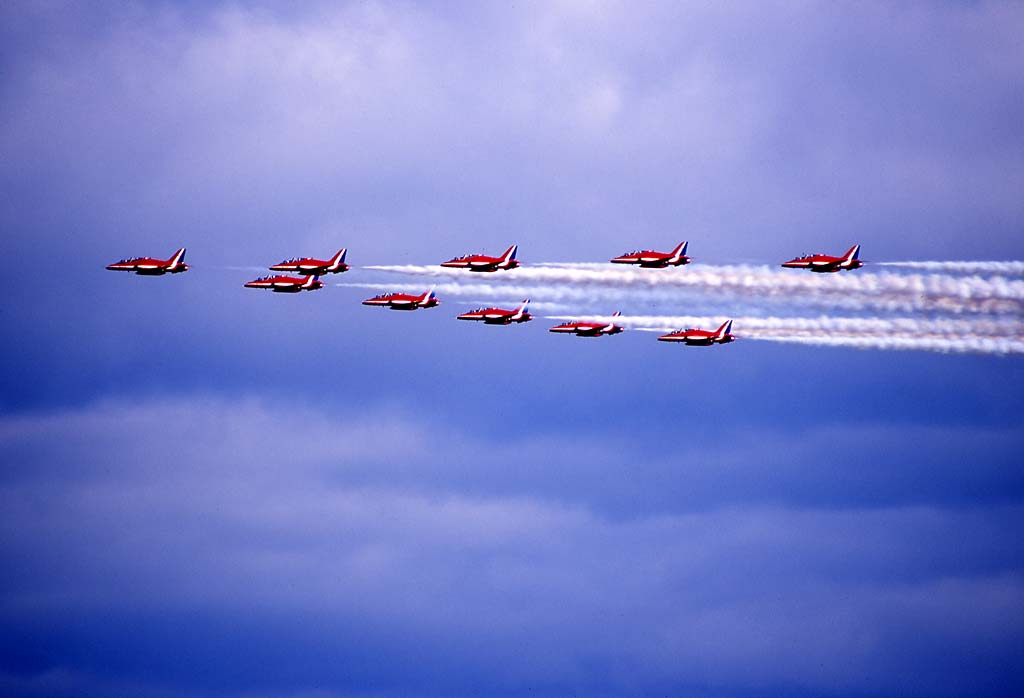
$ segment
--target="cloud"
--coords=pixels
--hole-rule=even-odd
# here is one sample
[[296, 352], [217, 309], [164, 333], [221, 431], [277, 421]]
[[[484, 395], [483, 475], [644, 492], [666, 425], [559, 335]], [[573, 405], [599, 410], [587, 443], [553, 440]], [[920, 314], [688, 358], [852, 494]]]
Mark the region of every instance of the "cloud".
[[[602, 452], [525, 439], [509, 464], [472, 437], [448, 430], [439, 435], [400, 408], [371, 409], [354, 416], [305, 408], [285, 413], [262, 401], [203, 401], [108, 404], [85, 410], [3, 420], [0, 441], [18, 467], [7, 469], [2, 488], [2, 552], [8, 569], [0, 609], [19, 637], [39, 637], [40, 618], [74, 617], [74, 642], [114, 643], [123, 624], [154, 615], [158, 626], [201, 613], [200, 632], [213, 632], [210, 623], [247, 616], [280, 634], [277, 643], [227, 631], [228, 642], [208, 648], [227, 665], [233, 653], [260, 652], [287, 663], [294, 652], [324, 641], [344, 658], [360, 651], [343, 636], [354, 626], [382, 656], [408, 662], [395, 690], [425, 682], [437, 694], [469, 687], [598, 687], [616, 693], [634, 687], [702, 685], [725, 691], [771, 686], [816, 692], [867, 693], [897, 690], [957, 695], [969, 678], [995, 688], [1014, 685], [1008, 665], [1024, 627], [1015, 621], [1024, 603], [1019, 547], [1003, 534], [1021, 520], [1020, 498], [944, 506], [907, 501], [889, 507], [829, 509], [789, 501], [774, 484], [776, 466], [745, 468], [751, 452], [704, 452], [699, 470], [745, 473], [716, 483], [722, 489], [749, 478], [745, 505], [737, 501], [619, 516], [599, 499], [575, 498], [559, 484], [561, 470], [586, 491], [584, 477], [613, 484], [621, 474], [642, 478], [646, 467], [618, 457], [589, 472], [574, 463]], [[123, 652], [152, 668], [150, 680], [176, 682], [169, 664], [148, 655], [180, 640], [172, 624], [165, 639]], [[524, 487], [482, 489], [465, 481], [466, 462], [486, 473], [517, 468], [504, 482], [530, 478]], [[75, 653], [57, 648], [32, 657], [47, 668], [75, 671]], [[963, 673], [946, 661], [981, 645], [991, 650]], [[338, 672], [316, 661], [318, 685], [351, 690]], [[541, 464], [548, 477], [533, 469], [543, 451], [552, 449], [558, 458]], [[206, 680], [240, 686], [220, 667]], [[887, 481], [899, 480], [899, 454], [892, 454]], [[760, 488], [775, 493], [775, 502], [754, 495]], [[882, 660], [891, 667], [883, 676], [872, 670]], [[367, 675], [361, 688], [376, 685], [379, 677]], [[698, 479], [685, 485], [707, 494]], [[118, 661], [97, 670], [118, 671]]]
[[813, 239], [862, 238], [866, 248], [905, 254], [949, 246], [983, 224], [989, 233], [973, 237], [971, 254], [1012, 255], [1020, 215], [1015, 95], [1021, 67], [1005, 30], [1019, 10], [996, 6], [913, 8], [778, 6], [744, 8], [654, 5], [642, 11], [612, 3], [585, 10], [554, 5], [468, 11], [458, 18], [443, 10], [356, 3], [315, 6], [296, 13], [224, 5], [200, 12], [162, 7], [108, 13], [93, 32], [88, 9], [63, 9], [83, 21], [39, 23], [54, 41], [26, 46], [1, 128], [11, 179], [48, 181], [67, 201], [88, 201], [100, 240], [162, 240], [173, 230], [217, 230], [217, 257], [242, 240], [272, 246], [284, 227], [300, 246], [333, 245], [339, 235], [373, 240], [378, 260], [481, 240], [497, 245], [511, 234], [553, 259], [586, 242], [604, 249], [684, 230], [712, 259], [764, 254]]

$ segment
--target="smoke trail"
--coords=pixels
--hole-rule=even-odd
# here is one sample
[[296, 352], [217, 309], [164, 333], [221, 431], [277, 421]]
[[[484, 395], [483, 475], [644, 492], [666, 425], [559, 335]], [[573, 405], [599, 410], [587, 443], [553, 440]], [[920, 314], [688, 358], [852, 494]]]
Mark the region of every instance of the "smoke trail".
[[[859, 319], [848, 318], [830, 323], [821, 323], [823, 327], [813, 327], [818, 321], [783, 318], [739, 318], [734, 321], [734, 333], [741, 338], [794, 344], [847, 347], [864, 349], [929, 351], [945, 353], [969, 353], [1003, 355], [1024, 353], [1024, 342], [1019, 328], [1015, 331], [1005, 328], [997, 328], [996, 334], [985, 334], [986, 327], [964, 327], [958, 332], [950, 332], [945, 327], [931, 328], [924, 326], [913, 332], [894, 330], [882, 332], [869, 325], [862, 331], [855, 330]], [[697, 320], [702, 322], [685, 322], [663, 327], [636, 327], [635, 330], [659, 333], [669, 331], [680, 325], [701, 325], [708, 329], [717, 325], [721, 318], [666, 318], [672, 320]], [[847, 330], [831, 330], [824, 328], [829, 324], [846, 324]], [[785, 326], [802, 324], [808, 326], [804, 329]], [[915, 322], [904, 318], [903, 323]], [[639, 319], [628, 318], [627, 322]]]
[[[815, 318], [734, 317], [734, 333], [743, 338], [823, 346], [841, 346], [869, 349], [893, 349], [1005, 355], [1024, 353], [1024, 325], [1018, 322], [980, 318], [967, 319], [879, 318], [839, 318], [823, 316]], [[726, 318], [720, 317], [680, 316], [622, 316], [614, 319], [610, 316], [568, 316], [556, 315], [546, 317], [552, 320], [577, 320], [595, 322], [615, 322], [627, 328], [651, 332], [668, 332], [683, 327], [715, 328]]]
[[1024, 275], [1024, 262], [1020, 261], [898, 261], [896, 262], [876, 262], [871, 264], [878, 266], [891, 266], [928, 271], [973, 274], [989, 274]]
[[821, 346], [834, 346], [867, 349], [896, 350], [921, 350], [948, 353], [970, 353], [999, 355], [1024, 354], [1024, 342], [1015, 339], [983, 337], [945, 338], [917, 337], [897, 335], [873, 336], [851, 336], [835, 335], [808, 336], [779, 334], [775, 335], [752, 335], [750, 339], [787, 343]]
[[[815, 275], [761, 266], [740, 265], [702, 266], [696, 268], [657, 270], [630, 270], [608, 269], [608, 265], [586, 264], [549, 264], [539, 270], [527, 269], [513, 271], [539, 272], [539, 276], [554, 280], [559, 271], [568, 272], [564, 280], [598, 283], [605, 281], [614, 285], [665, 285], [687, 287], [695, 286], [727, 289], [737, 287], [787, 294], [796, 291], [831, 294], [862, 293], [904, 293], [955, 297], [964, 299], [989, 298], [1024, 300], [1024, 281], [1001, 278], [955, 277], [936, 274], [895, 274], [886, 272], [876, 273]], [[571, 272], [585, 272], [582, 276]]]
[[[760, 333], [843, 333], [865, 335], [903, 334], [917, 336], [950, 337], [974, 336], [1005, 337], [1024, 341], [1024, 326], [1020, 322], [980, 318], [968, 319], [939, 318], [935, 319], [913, 318], [842, 318], [822, 316], [814, 318], [780, 317], [733, 317], [734, 325], [745, 332]], [[576, 320], [607, 323], [613, 321], [625, 327], [668, 331], [683, 327], [716, 327], [727, 318], [719, 316], [654, 316], [626, 315], [613, 318], [608, 315], [554, 315], [547, 318], [553, 320]]]
[[[841, 346], [866, 349], [907, 350], [1004, 355], [1024, 353], [1024, 325], [1014, 319], [984, 317], [962, 318], [881, 317], [861, 318], [821, 316], [810, 318], [788, 317], [742, 317], [733, 317], [735, 331], [741, 338], [822, 346]], [[454, 282], [437, 284], [438, 294], [498, 298], [511, 303], [529, 295], [553, 301], [594, 301], [594, 289], [551, 286], [527, 286]], [[551, 320], [576, 320], [598, 322], [614, 322], [634, 330], [664, 332], [690, 326], [715, 328], [726, 318], [722, 316], [668, 316], [632, 315], [613, 318], [609, 315], [577, 315], [546, 315]], [[338, 286], [386, 290], [394, 290], [395, 284], [365, 283], [337, 283]], [[620, 295], [622, 290], [613, 288], [608, 290]], [[407, 284], [401, 284], [411, 290], [418, 290]], [[538, 309], [545, 307], [534, 303]]]
[[[630, 270], [608, 269], [606, 265], [567, 264], [517, 269], [487, 278], [487, 287], [527, 288], [521, 284], [549, 284], [543, 290], [558, 294], [553, 300], [564, 300], [571, 295], [569, 285], [593, 297], [597, 289], [618, 289], [621, 293], [605, 292], [602, 297], [609, 300], [632, 298], [639, 292], [646, 292], [655, 299], [679, 302], [678, 292], [714, 292], [718, 297], [755, 298], [760, 301], [798, 303], [858, 310], [881, 310], [891, 312], [927, 311], [955, 313], [1024, 314], [1024, 281], [996, 277], [988, 278], [911, 274], [882, 273], [828, 278], [761, 267], [737, 266], [705, 267], [694, 269]], [[465, 272], [438, 267], [407, 265], [365, 267], [373, 270], [456, 280], [464, 286], [483, 286], [468, 279]]]
[[[770, 332], [747, 331], [738, 336], [745, 339], [816, 346], [847, 347], [861, 349], [926, 351], [945, 353], [968, 353], [996, 355], [1024, 354], [1024, 341], [1012, 338], [977, 336], [954, 337], [934, 336], [915, 336], [899, 334], [873, 335], [862, 335], [846, 333], [831, 334]], [[651, 328], [634, 328], [637, 331], [663, 333], [665, 329]]]
[[[706, 303], [707, 291], [703, 289], [684, 288], [680, 289], [652, 287], [630, 288], [594, 285], [531, 285], [507, 283], [463, 283], [454, 279], [450, 282], [438, 284], [437, 291], [447, 295], [500, 298], [532, 296], [558, 302], [572, 302], [582, 304], [621, 304], [625, 302], [643, 302], [679, 305], [683, 303]], [[868, 297], [860, 295], [832, 295], [824, 298], [812, 296], [788, 297], [768, 297], [759, 293], [742, 294], [715, 292], [715, 301], [731, 301], [742, 300], [747, 304], [782, 303], [844, 309], [854, 311], [914, 312], [918, 311], [991, 314], [1021, 314], [1024, 310], [1024, 304], [1017, 301], [940, 299], [924, 299], [904, 294], [880, 294]], [[390, 289], [395, 287], [384, 284], [360, 284], [368, 288]]]
[[[468, 305], [480, 305], [492, 302], [503, 302], [513, 306], [537, 291], [537, 287], [502, 287], [478, 286], [466, 287], [456, 284], [438, 284], [434, 287], [439, 296], [449, 295], [478, 298], [474, 300], [457, 301]], [[352, 282], [339, 282], [334, 284], [336, 287], [365, 289], [372, 291], [397, 291], [415, 294], [425, 292], [425, 287], [407, 284], [362, 283]], [[530, 306], [534, 311], [541, 310], [549, 312], [564, 312], [570, 310], [572, 306], [556, 301], [531, 299]]]

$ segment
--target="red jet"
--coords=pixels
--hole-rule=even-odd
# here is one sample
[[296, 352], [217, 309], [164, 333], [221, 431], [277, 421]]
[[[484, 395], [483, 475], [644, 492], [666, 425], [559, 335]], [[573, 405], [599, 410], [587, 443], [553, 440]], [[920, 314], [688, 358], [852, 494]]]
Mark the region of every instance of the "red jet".
[[[550, 328], [549, 332], [562, 333], [573, 333], [579, 337], [598, 337], [604, 335], [614, 335], [622, 332], [624, 328], [614, 323], [600, 323], [576, 321], [577, 322], [567, 322], [557, 326]], [[618, 317], [622, 314], [617, 311], [612, 316], [613, 318]]]
[[295, 258], [283, 261], [270, 267], [271, 271], [291, 272], [309, 275], [320, 275], [330, 273], [342, 273], [349, 270], [350, 266], [344, 263], [347, 249], [343, 248], [329, 260], [321, 260], [313, 258]]
[[303, 291], [313, 291], [321, 289], [324, 284], [319, 281], [319, 277], [314, 275], [308, 275], [303, 278], [279, 275], [280, 276], [265, 276], [246, 283], [245, 288], [269, 289], [279, 293], [297, 293]]
[[532, 317], [527, 310], [529, 299], [525, 299], [517, 309], [513, 310], [509, 310], [497, 308], [481, 308], [459, 315], [457, 319], [464, 320], [469, 320], [482, 321], [486, 324], [499, 325], [508, 325], [514, 323], [523, 323], [532, 320]]
[[432, 308], [440, 304], [432, 288], [420, 296], [398, 293], [382, 294], [363, 301], [362, 305], [373, 306], [382, 306], [394, 310], [415, 310], [421, 308]]
[[467, 269], [474, 272], [493, 272], [499, 270], [510, 270], [518, 267], [519, 263], [515, 258], [517, 251], [517, 245], [513, 245], [500, 257], [495, 257], [479, 254], [454, 258], [441, 264], [442, 267]]
[[863, 262], [858, 259], [860, 249], [860, 245], [854, 245], [842, 257], [837, 257], [821, 254], [805, 255], [783, 263], [781, 267], [790, 268], [807, 269], [813, 272], [822, 273], [832, 273], [844, 270], [853, 270], [863, 266]]
[[647, 250], [629, 252], [612, 259], [610, 263], [638, 265], [645, 268], [664, 268], [670, 266], [680, 266], [690, 263], [690, 259], [686, 254], [688, 243], [684, 241], [670, 253], [666, 253]]
[[180, 273], [188, 270], [188, 265], [184, 263], [185, 248], [180, 248], [168, 261], [145, 257], [123, 259], [106, 267], [109, 270], [134, 272], [141, 275], [162, 275], [166, 273]]
[[715, 344], [724, 344], [734, 341], [735, 337], [731, 333], [732, 320], [728, 320], [715, 331], [711, 331], [691, 328], [681, 330], [658, 337], [658, 341], [679, 342], [692, 346], [709, 346]]

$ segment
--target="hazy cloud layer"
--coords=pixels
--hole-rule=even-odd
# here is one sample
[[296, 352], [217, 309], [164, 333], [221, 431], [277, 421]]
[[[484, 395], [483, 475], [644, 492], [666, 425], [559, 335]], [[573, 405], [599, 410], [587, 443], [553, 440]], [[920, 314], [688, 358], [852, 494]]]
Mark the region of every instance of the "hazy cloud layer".
[[949, 5], [652, 5], [640, 10], [627, 3], [541, 3], [500, 10], [463, 7], [459, 12], [352, 2], [294, 11], [226, 6], [190, 11], [143, 4], [89, 23], [91, 9], [26, 12], [42, 26], [18, 59], [2, 126], [7, 176], [58, 186], [107, 233], [81, 243], [157, 242], [184, 228], [213, 236], [206, 256], [242, 262], [237, 244], [279, 255], [283, 239], [302, 247], [331, 246], [338, 235], [374, 237], [365, 257], [379, 261], [446, 248], [522, 242], [527, 259], [602, 259], [628, 240], [663, 245], [689, 236], [696, 256], [721, 260], [747, 256], [774, 259], [776, 249], [857, 238], [870, 258], [940, 257], [997, 258], [1020, 253], [1022, 150], [1021, 58], [1016, 48], [1021, 9], [1009, 4]]
[[[496, 460], [486, 447], [456, 432], [432, 433], [401, 412], [374, 411], [358, 417], [306, 410], [288, 416], [261, 402], [192, 401], [133, 406], [109, 404], [78, 412], [6, 421], [0, 426], [4, 451], [23, 454], [2, 483], [3, 553], [12, 570], [4, 584], [2, 616], [23, 642], [17, 673], [40, 661], [40, 670], [174, 684], [175, 660], [151, 655], [185, 642], [191, 631], [180, 625], [165, 627], [162, 641], [120, 648], [120, 658], [97, 666], [81, 643], [109, 644], [111, 628], [196, 616], [200, 635], [227, 623], [190, 685], [202, 691], [237, 683], [212, 657], [259, 653], [270, 662], [251, 679], [259, 685], [306, 648], [336, 656], [337, 667], [317, 665], [295, 688], [351, 689], [347, 666], [364, 652], [358, 637], [389, 662], [402, 662], [394, 693], [527, 690], [620, 692], [703, 686], [715, 692], [769, 689], [846, 694], [959, 694], [969, 688], [1000, 691], [1015, 685], [1024, 592], [1021, 546], [1001, 534], [1021, 523], [1020, 502], [922, 505], [906, 490], [882, 508], [828, 508], [765, 501], [739, 484], [744, 474], [720, 480], [719, 489], [736, 488], [732, 504], [622, 517], [606, 504], [569, 491], [553, 494], [527, 472], [518, 492], [485, 491], [442, 472], [440, 465], [472, 459], [484, 470]], [[32, 651], [43, 619], [65, 618], [72, 634], [53, 652]], [[284, 645], [250, 637], [246, 629], [255, 621], [284, 634]], [[625, 453], [604, 468], [604, 476], [632, 468]], [[579, 468], [568, 451], [548, 467], [555, 471]], [[785, 473], [756, 474], [768, 491]], [[937, 670], [939, 656], [974, 660]]]

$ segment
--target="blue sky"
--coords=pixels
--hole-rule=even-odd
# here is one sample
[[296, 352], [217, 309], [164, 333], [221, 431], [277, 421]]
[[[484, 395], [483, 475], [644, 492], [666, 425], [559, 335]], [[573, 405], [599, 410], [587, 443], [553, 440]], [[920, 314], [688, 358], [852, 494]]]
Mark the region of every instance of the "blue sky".
[[[638, 246], [668, 249], [686, 238], [697, 264], [773, 264], [807, 250], [840, 252], [858, 241], [867, 260], [1020, 260], [1024, 254], [1024, 61], [1018, 47], [1024, 9], [1011, 3], [804, 3], [723, 4], [556, 2], [514, 5], [134, 3], [96, 7], [40, 2], [0, 10], [0, 219], [8, 261], [0, 386], [0, 693], [19, 696], [450, 696], [469, 695], [1020, 696], [1024, 640], [1024, 476], [1024, 367], [1019, 356], [860, 350], [747, 341], [706, 350], [659, 345], [648, 332], [585, 341], [547, 334], [548, 320], [502, 329], [454, 321], [474, 298], [446, 298], [438, 310], [394, 314], [358, 304], [372, 291], [333, 286], [297, 297], [250, 292], [241, 285], [280, 258], [350, 249], [345, 282], [425, 287], [431, 280], [369, 272], [362, 265], [425, 264], [518, 243], [522, 262], [599, 262]], [[127, 255], [167, 256], [186, 244], [191, 271], [171, 279], [106, 273], [102, 266]], [[706, 307], [626, 296], [624, 312], [674, 315], [765, 310], [708, 294]], [[615, 310], [568, 303], [566, 314]]]

